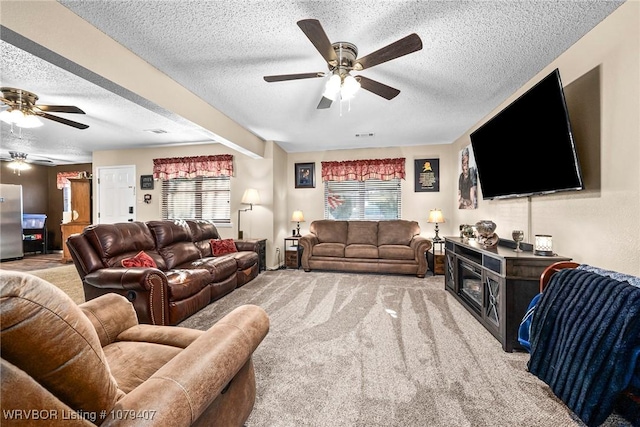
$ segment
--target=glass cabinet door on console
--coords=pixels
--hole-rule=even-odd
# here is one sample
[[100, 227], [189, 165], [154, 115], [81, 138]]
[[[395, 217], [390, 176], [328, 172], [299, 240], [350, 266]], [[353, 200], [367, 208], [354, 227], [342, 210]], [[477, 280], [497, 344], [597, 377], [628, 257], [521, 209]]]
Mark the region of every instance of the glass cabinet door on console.
[[530, 252], [516, 252], [510, 247], [497, 246], [493, 248], [484, 248], [474, 241], [464, 240], [458, 237], [446, 237], [445, 242], [445, 287], [502, 345], [504, 351], [511, 351], [521, 348], [517, 339], [518, 327], [531, 299], [539, 292], [539, 276], [547, 266], [555, 262], [570, 260], [570, 258], [555, 256], [538, 256]]

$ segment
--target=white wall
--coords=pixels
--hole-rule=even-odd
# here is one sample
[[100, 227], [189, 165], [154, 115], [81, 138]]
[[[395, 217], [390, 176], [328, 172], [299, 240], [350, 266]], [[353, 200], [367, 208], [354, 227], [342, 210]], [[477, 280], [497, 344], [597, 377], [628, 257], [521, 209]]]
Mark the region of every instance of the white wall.
[[[486, 118], [454, 142], [455, 153], [470, 143], [469, 134], [554, 69], [559, 68], [565, 88], [598, 67], [600, 75], [600, 152], [587, 154], [600, 157], [600, 171], [588, 170], [582, 172], [600, 175], [599, 185], [587, 187], [585, 191], [534, 197], [520, 200], [479, 201], [479, 209], [468, 211], [455, 210], [452, 216], [455, 223], [473, 223], [480, 219], [491, 219], [498, 225], [497, 234], [507, 238], [515, 228], [525, 229], [525, 235], [549, 234], [553, 236], [554, 251], [562, 255], [572, 257], [575, 261], [636, 275], [640, 274], [640, 155], [640, 2], [628, 1], [543, 70]], [[513, 169], [514, 165], [498, 165], [505, 169], [505, 180]]]

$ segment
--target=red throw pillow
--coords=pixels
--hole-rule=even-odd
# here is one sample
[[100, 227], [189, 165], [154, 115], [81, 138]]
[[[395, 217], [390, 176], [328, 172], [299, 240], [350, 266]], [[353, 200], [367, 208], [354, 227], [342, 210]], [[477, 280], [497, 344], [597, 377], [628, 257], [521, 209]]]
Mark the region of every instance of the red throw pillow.
[[238, 252], [233, 239], [212, 239], [211, 244], [212, 252], [214, 256], [218, 256], [231, 253]]
[[121, 261], [122, 266], [127, 268], [136, 267], [150, 267], [157, 268], [156, 264], [152, 257], [151, 257], [143, 251], [141, 251], [132, 258], [126, 258]]

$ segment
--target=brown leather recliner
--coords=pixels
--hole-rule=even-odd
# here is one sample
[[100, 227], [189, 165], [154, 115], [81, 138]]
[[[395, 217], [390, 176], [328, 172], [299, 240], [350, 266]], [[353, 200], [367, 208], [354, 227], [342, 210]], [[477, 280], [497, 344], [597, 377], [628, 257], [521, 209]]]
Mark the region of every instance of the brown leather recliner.
[[138, 324], [134, 308], [123, 296], [110, 293], [78, 306], [61, 290], [40, 278], [21, 272], [0, 271], [0, 321], [2, 425], [80, 425], [237, 426], [243, 425], [252, 410], [255, 399], [255, 378], [251, 355], [269, 331], [269, 318], [261, 308], [251, 305], [238, 307], [205, 331], [175, 327]]

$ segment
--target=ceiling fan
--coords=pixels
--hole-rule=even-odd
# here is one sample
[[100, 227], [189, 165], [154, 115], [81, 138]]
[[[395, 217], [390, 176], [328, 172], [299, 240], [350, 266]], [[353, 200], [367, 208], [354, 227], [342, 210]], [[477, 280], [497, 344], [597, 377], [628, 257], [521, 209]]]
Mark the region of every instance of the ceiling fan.
[[90, 126], [53, 115], [48, 112], [62, 113], [85, 114], [80, 108], [73, 106], [45, 105], [37, 105], [36, 102], [39, 98], [36, 94], [25, 90], [7, 87], [1, 87], [0, 91], [2, 95], [1, 101], [9, 107], [0, 114], [0, 120], [25, 128], [41, 126], [41, 123], [35, 117], [41, 117], [79, 129], [86, 129]]
[[[358, 58], [358, 50], [354, 44], [347, 42], [341, 42], [331, 43], [318, 20], [312, 19], [306, 19], [296, 22], [326, 61], [331, 75], [317, 109], [329, 108], [334, 100], [340, 96], [342, 100], [351, 98], [360, 87], [384, 98], [390, 100], [397, 96], [401, 91], [363, 76], [351, 76], [350, 71], [361, 71], [422, 49], [422, 42], [418, 35], [413, 33], [366, 56]], [[264, 76], [264, 81], [273, 82], [322, 77], [328, 75], [323, 72]]]

